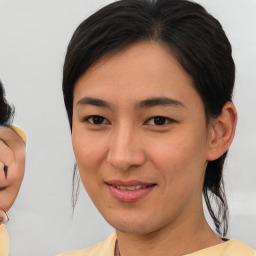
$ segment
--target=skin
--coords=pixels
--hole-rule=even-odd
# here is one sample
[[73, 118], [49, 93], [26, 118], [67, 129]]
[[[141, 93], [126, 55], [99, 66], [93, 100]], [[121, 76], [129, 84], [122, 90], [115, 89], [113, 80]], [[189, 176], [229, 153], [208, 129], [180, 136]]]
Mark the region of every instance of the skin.
[[[18, 134], [8, 127], [0, 127], [0, 153], [1, 151], [0, 158], [0, 210], [8, 211], [10, 209], [16, 198], [24, 175], [25, 165], [25, 145], [23, 141]], [[3, 168], [4, 170], [4, 165], [8, 166], [8, 171], [6, 177]]]
[[[202, 190], [204, 175], [208, 160], [216, 159], [225, 152], [232, 141], [236, 119], [236, 112], [231, 102], [227, 104], [223, 119], [212, 120], [211, 124], [207, 124], [202, 100], [193, 86], [190, 78], [177, 61], [166, 48], [155, 42], [140, 42], [110, 57], [103, 58], [81, 76], [74, 89], [72, 140], [75, 154], [82, 181], [93, 202], [106, 220], [116, 229], [119, 247], [122, 256], [135, 255], [183, 255], [223, 242], [211, 230], [204, 217], [202, 205]], [[153, 189], [145, 196], [137, 200], [129, 202], [122, 202], [113, 197], [107, 184], [113, 180], [118, 180], [123, 182], [136, 181], [153, 184]], [[171, 99], [171, 103], [163, 104], [159, 98]], [[163, 116], [161, 126], [154, 117]], [[231, 125], [226, 125], [222, 120], [230, 120]], [[96, 115], [103, 117], [100, 119], [91, 118]], [[91, 98], [105, 102], [92, 101]], [[225, 141], [220, 142], [224, 136]], [[152, 98], [156, 99], [152, 104]], [[150, 100], [151, 104], [145, 104]], [[226, 127], [230, 128], [228, 133]]]

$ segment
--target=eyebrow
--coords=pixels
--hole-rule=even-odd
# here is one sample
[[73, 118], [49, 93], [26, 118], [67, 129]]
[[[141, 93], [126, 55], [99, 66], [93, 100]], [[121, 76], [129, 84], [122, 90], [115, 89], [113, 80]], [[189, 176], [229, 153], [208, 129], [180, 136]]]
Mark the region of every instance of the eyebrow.
[[77, 102], [76, 106], [81, 105], [91, 105], [95, 106], [102, 107], [110, 108], [110, 104], [103, 100], [95, 98], [87, 97], [85, 97], [81, 99]]
[[[158, 106], [180, 106], [185, 107], [185, 106], [182, 102], [171, 98], [165, 97], [158, 97], [154, 98], [150, 98], [142, 101], [137, 104], [137, 107], [144, 108], [146, 108]], [[84, 97], [77, 102], [76, 106], [83, 105], [91, 105], [100, 107], [111, 108], [111, 105], [107, 102], [103, 100], [96, 98], [88, 97]]]
[[185, 106], [182, 102], [171, 98], [165, 97], [155, 97], [157, 98], [152, 98], [144, 100], [139, 103], [139, 107], [144, 108], [158, 106], [174, 106], [176, 107], [180, 106], [185, 107]]

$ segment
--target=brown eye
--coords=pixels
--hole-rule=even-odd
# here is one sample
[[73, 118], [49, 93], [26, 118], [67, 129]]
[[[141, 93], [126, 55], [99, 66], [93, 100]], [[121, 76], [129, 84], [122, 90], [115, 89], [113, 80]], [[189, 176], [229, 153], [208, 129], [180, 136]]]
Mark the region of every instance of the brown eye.
[[104, 117], [95, 115], [96, 116], [91, 116], [87, 118], [86, 117], [86, 121], [87, 121], [92, 124], [97, 125], [106, 124], [107, 122], [107, 121]]
[[147, 124], [155, 126], [162, 126], [172, 122], [176, 122], [175, 121], [169, 118], [161, 116], [157, 116], [150, 118], [147, 122]]
[[167, 119], [165, 117], [157, 116], [158, 117], [154, 117], [153, 120], [155, 125], [162, 125], [166, 124]]

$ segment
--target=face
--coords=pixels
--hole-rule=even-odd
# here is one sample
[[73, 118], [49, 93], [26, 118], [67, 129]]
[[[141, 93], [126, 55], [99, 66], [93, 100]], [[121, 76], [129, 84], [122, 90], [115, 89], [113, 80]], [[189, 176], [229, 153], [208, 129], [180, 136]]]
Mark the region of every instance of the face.
[[202, 190], [204, 175], [207, 163], [206, 157], [209, 139], [203, 103], [199, 95], [193, 87], [191, 80], [176, 59], [162, 46], [155, 42], [140, 42], [110, 57], [102, 59], [85, 73], [76, 83], [74, 91], [72, 140], [75, 154], [82, 181], [90, 197], [105, 219], [116, 229], [128, 233], [148, 233], [175, 225], [201, 212]]

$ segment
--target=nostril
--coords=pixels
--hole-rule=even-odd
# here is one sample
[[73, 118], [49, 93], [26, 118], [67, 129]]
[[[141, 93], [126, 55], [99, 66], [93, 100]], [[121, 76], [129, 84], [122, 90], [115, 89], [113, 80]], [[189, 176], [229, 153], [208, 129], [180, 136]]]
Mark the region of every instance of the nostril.
[[132, 167], [136, 166], [140, 166], [144, 164], [145, 160], [145, 158], [142, 152], [127, 152], [125, 153], [109, 152], [107, 159], [108, 163], [114, 168], [123, 171], [125, 171]]
[[107, 160], [110, 165], [116, 169], [125, 171], [129, 169], [130, 167], [134, 166], [138, 166], [142, 165], [145, 161], [145, 157], [144, 152], [141, 147], [141, 141], [135, 138], [135, 133], [134, 129], [131, 128], [129, 129], [126, 127], [125, 131], [124, 128], [119, 130], [112, 138], [111, 142], [109, 146], [109, 152], [108, 150]]

